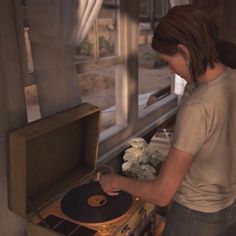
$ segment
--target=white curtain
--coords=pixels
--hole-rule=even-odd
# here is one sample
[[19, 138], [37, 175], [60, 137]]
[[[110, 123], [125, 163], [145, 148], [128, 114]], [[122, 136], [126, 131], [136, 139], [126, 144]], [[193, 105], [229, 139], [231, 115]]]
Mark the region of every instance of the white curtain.
[[28, 8], [28, 15], [30, 23], [30, 41], [41, 41], [41, 43], [46, 40], [48, 45], [49, 40], [53, 47], [65, 47], [70, 45], [74, 46], [78, 46], [83, 40], [92, 26], [98, 15], [102, 6], [103, 0], [39, 0], [27, 0]]
[[100, 11], [103, 0], [27, 0], [28, 12], [28, 16], [30, 24], [30, 28], [29, 32], [33, 55], [33, 60], [36, 78], [36, 82], [38, 90], [40, 109], [42, 117], [50, 115], [81, 103], [80, 94], [77, 85], [77, 78], [73, 56], [73, 48], [81, 43], [84, 38], [93, 24]]
[[74, 29], [72, 33], [72, 45], [77, 46], [81, 43], [87, 34], [98, 15], [100, 11], [102, 4], [103, 0], [77, 0], [78, 2], [78, 6], [75, 17], [75, 24]]

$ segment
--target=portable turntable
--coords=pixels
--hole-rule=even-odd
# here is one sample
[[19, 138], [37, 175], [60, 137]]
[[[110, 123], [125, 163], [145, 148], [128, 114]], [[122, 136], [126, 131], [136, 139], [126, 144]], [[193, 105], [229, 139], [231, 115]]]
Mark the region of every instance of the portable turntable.
[[127, 193], [121, 191], [115, 198], [104, 193], [97, 182], [94, 182], [93, 176], [96, 171], [96, 164], [98, 149], [99, 125], [100, 110], [95, 106], [88, 104], [82, 104], [78, 106], [57, 114], [31, 123], [24, 127], [13, 131], [10, 135], [9, 188], [9, 205], [11, 210], [22, 217], [27, 218], [27, 232], [29, 236], [61, 236], [63, 235], [74, 236], [107, 235], [129, 235], [130, 230], [135, 228], [141, 221], [144, 215], [148, 215], [153, 211], [154, 207]]

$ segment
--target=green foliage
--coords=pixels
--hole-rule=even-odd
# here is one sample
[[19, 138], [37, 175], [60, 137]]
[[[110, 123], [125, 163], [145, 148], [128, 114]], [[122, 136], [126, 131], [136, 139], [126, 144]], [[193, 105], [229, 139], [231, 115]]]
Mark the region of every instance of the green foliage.
[[107, 39], [103, 36], [99, 36], [99, 43], [100, 55], [102, 56], [109, 55], [113, 53], [114, 53], [114, 45], [113, 41], [109, 38], [110, 39]]
[[75, 48], [75, 52], [76, 54], [89, 55], [91, 54], [92, 48], [93, 47], [92, 43], [89, 42], [87, 38], [80, 44], [80, 46]]
[[149, 61], [154, 61], [158, 60], [157, 54], [156, 56], [155, 54], [148, 52], [147, 52], [143, 54], [143, 58]]

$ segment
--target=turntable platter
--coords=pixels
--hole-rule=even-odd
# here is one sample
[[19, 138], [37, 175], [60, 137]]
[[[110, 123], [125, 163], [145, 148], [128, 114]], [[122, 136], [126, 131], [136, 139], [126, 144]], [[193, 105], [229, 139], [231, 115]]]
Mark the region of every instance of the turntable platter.
[[87, 184], [81, 185], [73, 189], [66, 194], [63, 198], [61, 202], [61, 208], [64, 214], [70, 218], [77, 221], [85, 223], [100, 223], [112, 220], [122, 216], [128, 211], [131, 206], [133, 201], [133, 197], [129, 194], [120, 190], [119, 195], [114, 196], [110, 196], [103, 192], [98, 182], [92, 182]]

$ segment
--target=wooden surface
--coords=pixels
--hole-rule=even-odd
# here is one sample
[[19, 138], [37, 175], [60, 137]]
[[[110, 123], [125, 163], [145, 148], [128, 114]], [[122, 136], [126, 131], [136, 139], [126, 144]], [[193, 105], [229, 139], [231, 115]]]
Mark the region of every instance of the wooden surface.
[[25, 235], [24, 226], [25, 225], [24, 220], [9, 211], [8, 206], [7, 172], [8, 154], [8, 132], [12, 129], [26, 124], [26, 111], [25, 109], [22, 70], [20, 59], [20, 51], [18, 43], [20, 35], [16, 27], [16, 15], [14, 1], [2, 0], [0, 2], [0, 75], [0, 236], [21, 236]]
[[10, 135], [10, 193], [9, 197], [11, 210], [25, 218], [32, 210], [29, 206], [30, 205], [37, 210], [83, 178], [95, 169], [98, 149], [99, 125], [100, 110], [96, 107], [88, 104], [81, 104], [81, 105], [47, 118], [33, 122], [22, 128], [14, 130]]
[[[145, 203], [141, 200], [137, 198], [133, 197], [133, 203], [128, 211], [122, 216], [112, 220], [106, 222], [96, 223], [92, 224], [75, 221], [65, 216], [60, 207], [61, 202], [60, 198], [56, 200], [51, 204], [43, 209], [39, 212], [40, 216], [44, 219], [52, 215], [60, 218], [91, 229], [92, 229], [98, 232], [93, 235], [100, 236], [104, 235], [109, 236], [126, 236], [124, 228], [125, 228], [127, 224], [131, 231], [138, 227], [142, 222], [142, 214], [140, 214], [141, 210], [148, 216], [153, 212], [155, 208], [153, 204]], [[44, 232], [48, 236], [61, 235], [61, 234], [48, 230], [36, 224], [42, 221], [35, 214], [31, 219], [32, 224], [29, 224], [30, 228], [30, 232], [29, 236], [38, 236], [37, 232], [40, 233]]]
[[32, 223], [28, 223], [27, 226], [27, 236], [63, 236], [63, 235], [52, 231]]

